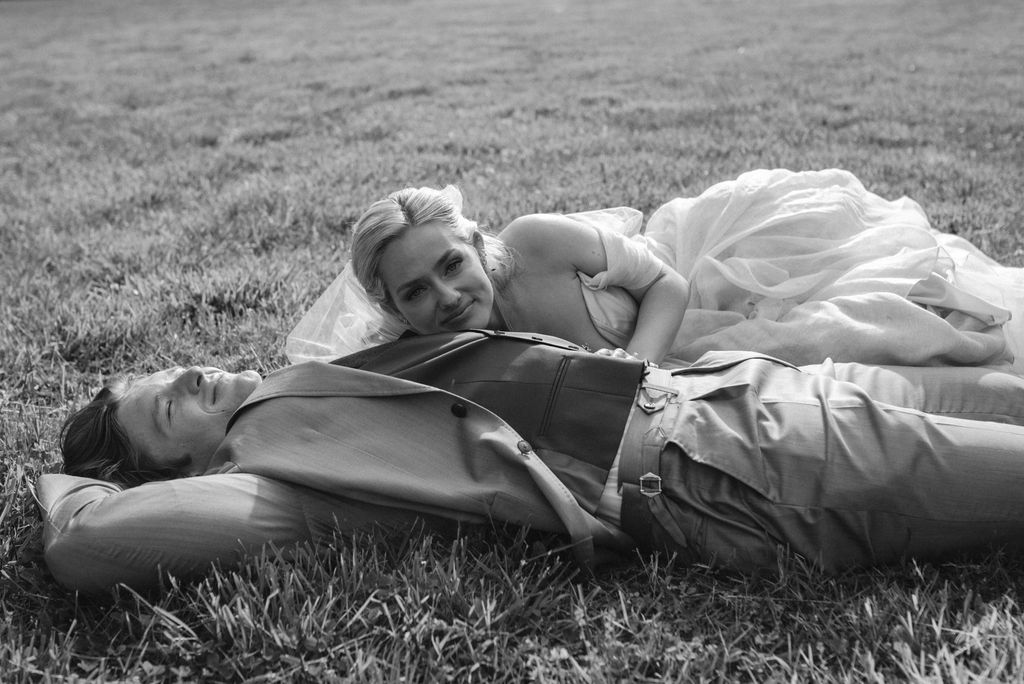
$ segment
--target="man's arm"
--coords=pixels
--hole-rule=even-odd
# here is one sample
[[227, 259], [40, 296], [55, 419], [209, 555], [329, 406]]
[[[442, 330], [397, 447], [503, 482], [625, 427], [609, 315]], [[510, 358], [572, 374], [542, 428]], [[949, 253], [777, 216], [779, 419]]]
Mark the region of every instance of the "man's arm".
[[220, 474], [151, 483], [128, 489], [97, 480], [58, 474], [41, 475], [36, 486], [36, 496], [44, 518], [43, 544], [46, 562], [55, 578], [64, 586], [83, 591], [103, 591], [120, 582], [139, 589], [157, 584], [162, 573], [185, 577], [205, 572], [214, 560], [230, 565], [266, 544], [287, 545], [304, 541], [336, 529], [344, 532], [378, 523], [410, 523], [413, 517], [398, 511], [386, 510], [251, 474]]

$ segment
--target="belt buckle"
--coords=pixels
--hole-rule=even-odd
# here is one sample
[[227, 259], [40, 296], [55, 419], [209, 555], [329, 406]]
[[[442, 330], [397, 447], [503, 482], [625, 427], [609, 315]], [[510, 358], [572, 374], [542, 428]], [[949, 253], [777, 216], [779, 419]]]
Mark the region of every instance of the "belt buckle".
[[651, 414], [661, 410], [665, 407], [669, 395], [656, 390], [653, 392], [646, 386], [641, 388], [637, 401], [639, 408], [647, 414]]
[[646, 366], [636, 404], [646, 413], [651, 414], [664, 409], [669, 399], [678, 395], [678, 390], [671, 386], [671, 373], [656, 366]]
[[660, 495], [662, 490], [661, 485], [662, 478], [658, 475], [652, 472], [648, 472], [640, 477], [639, 481], [640, 487], [640, 493], [650, 498]]

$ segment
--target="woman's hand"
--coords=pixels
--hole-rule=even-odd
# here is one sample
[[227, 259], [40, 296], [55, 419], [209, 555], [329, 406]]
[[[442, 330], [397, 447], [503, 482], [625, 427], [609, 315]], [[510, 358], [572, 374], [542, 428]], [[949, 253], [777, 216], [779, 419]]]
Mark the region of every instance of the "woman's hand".
[[658, 364], [650, 362], [649, 360], [643, 358], [636, 354], [631, 353], [621, 348], [609, 349], [603, 348], [595, 351], [596, 354], [615, 358], [619, 358], [643, 361], [647, 367], [659, 368]]
[[634, 359], [643, 360], [638, 356], [620, 348], [611, 349], [603, 348], [595, 351], [596, 354], [604, 356], [609, 356], [615, 358]]

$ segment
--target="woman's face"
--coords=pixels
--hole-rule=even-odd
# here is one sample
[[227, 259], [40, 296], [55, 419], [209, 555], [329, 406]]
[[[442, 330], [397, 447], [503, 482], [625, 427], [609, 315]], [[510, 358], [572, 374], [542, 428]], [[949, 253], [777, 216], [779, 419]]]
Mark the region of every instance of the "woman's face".
[[132, 445], [136, 447], [152, 465], [178, 468], [182, 475], [200, 474], [206, 470], [212, 457], [225, 435], [229, 418], [262, 381], [260, 375], [251, 369], [238, 374], [228, 373], [215, 368], [190, 367], [165, 370], [133, 382], [121, 397], [117, 411], [117, 418]]
[[407, 230], [403, 236], [390, 243], [383, 252], [381, 263], [381, 277], [396, 309], [416, 332], [424, 334], [467, 329], [492, 327], [494, 291], [476, 250], [456, 237], [446, 226], [440, 223], [431, 223]]

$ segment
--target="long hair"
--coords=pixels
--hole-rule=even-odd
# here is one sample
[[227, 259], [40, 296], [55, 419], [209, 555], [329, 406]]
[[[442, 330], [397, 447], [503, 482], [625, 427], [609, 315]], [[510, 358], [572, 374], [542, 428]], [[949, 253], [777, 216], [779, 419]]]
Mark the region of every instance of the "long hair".
[[511, 276], [515, 263], [512, 253], [500, 239], [480, 229], [476, 222], [462, 215], [462, 196], [458, 189], [450, 185], [443, 190], [427, 187], [402, 189], [371, 205], [354, 225], [351, 259], [356, 277], [370, 298], [392, 312], [396, 311], [381, 274], [381, 263], [384, 252], [389, 244], [403, 236], [407, 231], [426, 224], [439, 223], [447, 227], [456, 238], [475, 248], [485, 266], [485, 270], [494, 287], [500, 290]]
[[179, 474], [174, 468], [154, 467], [142, 452], [132, 444], [117, 417], [119, 402], [130, 385], [130, 379], [119, 378], [110, 382], [96, 394], [89, 404], [70, 415], [63, 424], [60, 436], [60, 443], [64, 464], [64, 470], [67, 474], [104, 480], [130, 487], [148, 481], [172, 478]]

